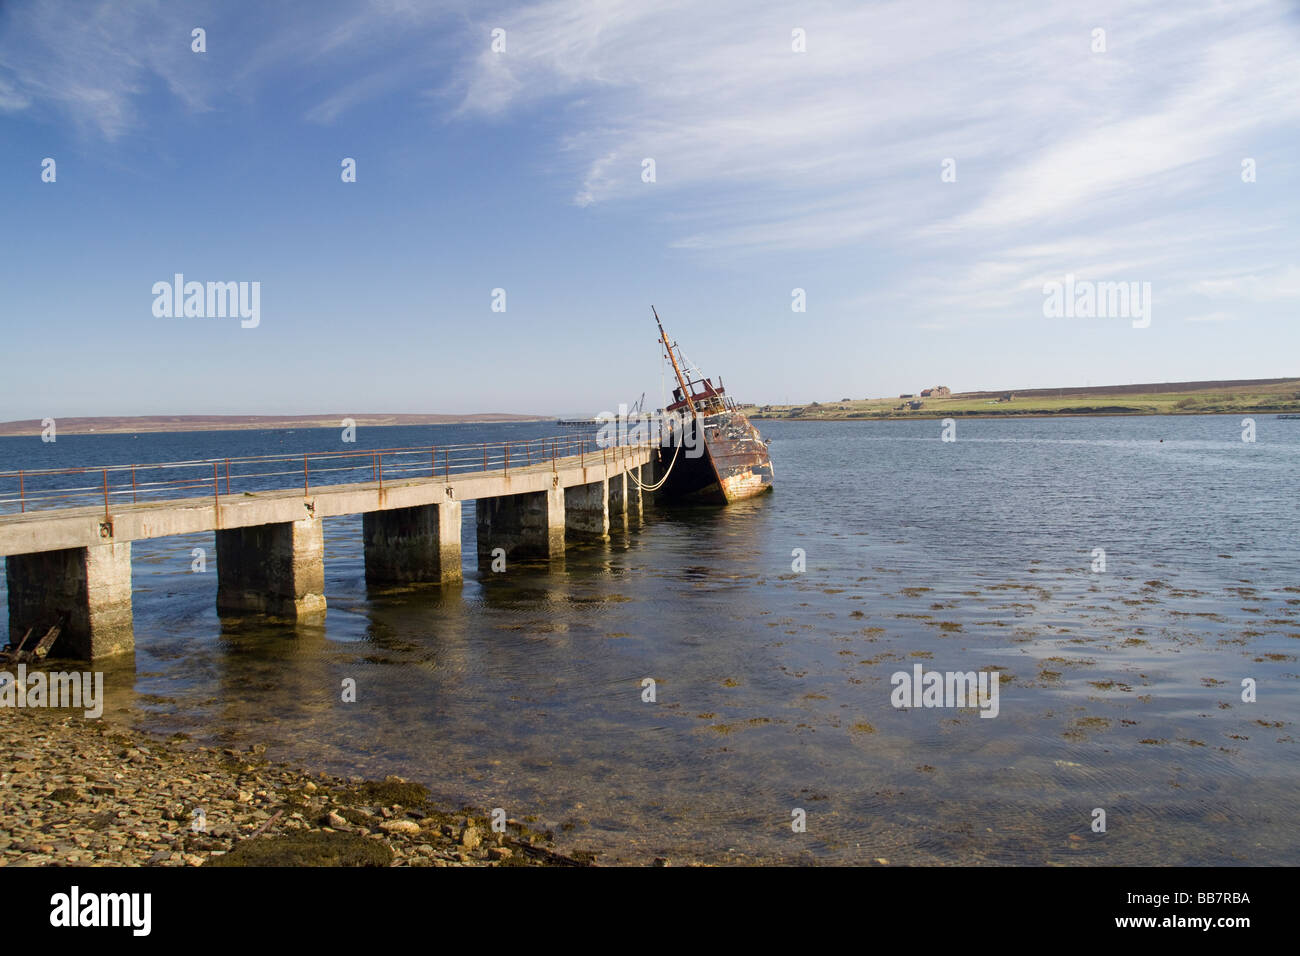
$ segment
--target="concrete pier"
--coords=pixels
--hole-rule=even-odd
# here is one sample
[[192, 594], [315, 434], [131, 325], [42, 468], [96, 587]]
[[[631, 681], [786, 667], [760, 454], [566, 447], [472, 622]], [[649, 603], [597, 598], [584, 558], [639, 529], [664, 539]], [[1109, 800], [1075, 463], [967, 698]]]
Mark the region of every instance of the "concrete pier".
[[96, 659], [133, 651], [133, 617], [131, 599], [131, 546], [129, 541], [62, 550], [7, 556], [6, 563], [9, 615], [9, 640], [16, 646], [30, 627], [33, 631], [25, 646], [29, 651], [61, 617], [67, 618], [60, 636], [50, 650], [51, 656]]
[[572, 486], [564, 490], [565, 527], [568, 533], [581, 537], [599, 539], [608, 538], [610, 526], [609, 499], [610, 480], [602, 479], [588, 484]]
[[468, 468], [462, 459], [458, 471], [445, 464], [444, 449], [430, 450], [427, 474], [385, 478], [381, 460], [374, 461], [373, 480], [323, 486], [310, 483], [305, 459], [302, 487], [231, 492], [228, 478], [223, 489], [213, 470], [212, 494], [138, 502], [118, 476], [110, 499], [106, 472], [103, 504], [35, 509], [29, 474], [26, 510], [0, 515], [0, 555], [6, 559], [12, 641], [18, 641], [33, 626], [33, 643], [64, 614], [69, 618], [53, 653], [92, 660], [133, 650], [131, 595], [131, 541], [215, 532], [219, 608], [223, 613], [254, 612], [289, 618], [316, 619], [325, 612], [322, 520], [338, 516], [363, 514], [367, 579], [378, 582], [436, 581], [444, 585], [460, 579], [460, 511], [463, 502], [475, 501], [480, 556], [501, 546], [508, 556], [561, 557], [567, 532], [574, 538], [607, 535], [611, 521], [626, 527], [627, 515], [640, 515], [639, 490], [629, 487], [624, 472], [647, 465], [657, 452], [650, 445], [624, 449], [616, 455], [583, 450], [549, 459], [511, 456], [512, 468], [488, 469], [492, 449], [486, 444]]
[[217, 607], [223, 611], [250, 611], [288, 618], [311, 618], [325, 614], [323, 525], [319, 518], [310, 516], [296, 521], [220, 530], [216, 532], [218, 583]]
[[366, 581], [375, 585], [417, 583], [457, 584], [462, 581], [461, 558], [461, 537], [462, 515], [460, 502], [452, 501], [447, 503], [368, 512], [363, 515], [363, 532]]
[[502, 548], [507, 556], [552, 558], [563, 554], [565, 543], [565, 488], [556, 486], [543, 491], [509, 495], [476, 500], [478, 552], [481, 559], [489, 558], [493, 549]]

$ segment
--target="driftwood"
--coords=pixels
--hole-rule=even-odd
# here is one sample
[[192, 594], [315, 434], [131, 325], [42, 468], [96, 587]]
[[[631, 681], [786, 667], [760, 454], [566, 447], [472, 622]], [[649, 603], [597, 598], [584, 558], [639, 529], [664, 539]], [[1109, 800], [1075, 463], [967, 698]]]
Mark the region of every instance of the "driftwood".
[[284, 810], [277, 810], [273, 816], [263, 823], [261, 827], [256, 832], [249, 836], [242, 838], [245, 840], [251, 840], [261, 836], [271, 826], [279, 819]]
[[35, 628], [28, 628], [22, 639], [19, 643], [17, 647], [13, 652], [16, 655], [21, 654], [26, 643], [26, 642], [30, 637], [34, 629]]
[[66, 621], [66, 616], [61, 618], [50, 628], [31, 651], [23, 650], [34, 629], [30, 627], [17, 646], [0, 652], [0, 662], [7, 663], [27, 663], [43, 661], [58, 638]]
[[45, 635], [33, 650], [33, 656], [38, 661], [44, 660], [52, 646], [59, 636], [61, 632], [65, 619], [61, 618], [56, 624], [49, 629]]

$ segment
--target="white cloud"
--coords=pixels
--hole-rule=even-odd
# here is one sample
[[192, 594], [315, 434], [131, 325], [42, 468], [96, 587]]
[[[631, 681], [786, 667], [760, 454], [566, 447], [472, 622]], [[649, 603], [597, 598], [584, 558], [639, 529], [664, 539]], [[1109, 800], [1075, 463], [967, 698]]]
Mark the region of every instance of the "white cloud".
[[[431, 73], [448, 38], [435, 29], [458, 4], [452, 1], [416, 4], [398, 0], [370, 0], [359, 7], [353, 0], [316, 0], [308, 8], [283, 5], [200, 3], [182, 5], [150, 0], [126, 4], [105, 0], [92, 4], [59, 0], [17, 0], [1, 12], [6, 29], [0, 32], [0, 110], [49, 110], [68, 118], [83, 132], [112, 141], [146, 125], [140, 102], [159, 83], [189, 112], [203, 112], [230, 98], [252, 99], [281, 89], [286, 81], [328, 90], [306, 112], [307, 120], [326, 124], [364, 102]], [[207, 53], [191, 50], [191, 30], [198, 24], [207, 31]]]
[[[498, 117], [550, 108], [562, 127], [556, 143], [579, 206], [636, 202], [676, 230], [672, 247], [700, 255], [857, 249], [880, 250], [914, 262], [943, 261], [943, 270], [899, 279], [919, 290], [913, 306], [1005, 308], [1046, 277], [1087, 271], [1101, 278], [1171, 279], [1204, 273], [1206, 255], [1252, 231], [1285, 228], [1282, 212], [1247, 220], [1236, 204], [1240, 157], [1300, 120], [1300, 73], [1295, 70], [1297, 24], [1284, 3], [1260, 0], [1233, 5], [1100, 2], [1086, 9], [1016, 4], [823, 3], [792, 9], [760, 9], [740, 0], [711, 3], [552, 0], [501, 18], [510, 38], [506, 55], [478, 51], [465, 61], [458, 115]], [[1091, 29], [1106, 24], [1108, 52], [1091, 53]], [[957, 159], [957, 183], [940, 182], [940, 161]], [[808, 52], [791, 52], [790, 29], [807, 30]], [[644, 156], [656, 159], [657, 183], [639, 179]], [[1275, 242], [1251, 247], [1266, 259], [1277, 254]], [[1183, 239], [1189, 232], [1205, 237], [1200, 246]]]
[[[206, 110], [232, 97], [253, 98], [297, 82], [302, 120], [330, 125], [383, 95], [424, 89], [455, 123], [503, 122], [545, 111], [555, 169], [578, 206], [633, 204], [667, 227], [671, 248], [696, 257], [833, 252], [896, 260], [883, 288], [838, 294], [840, 302], [878, 305], [889, 294], [910, 310], [976, 315], [1021, 307], [1044, 281], [1065, 275], [1154, 281], [1196, 295], [1257, 301], [1295, 296], [1298, 282], [1281, 254], [1294, 230], [1287, 202], [1242, 215], [1255, 190], [1288, 175], [1274, 162], [1256, 186], [1239, 183], [1242, 155], [1287, 154], [1300, 113], [1300, 73], [1294, 69], [1298, 25], [1285, 3], [1264, 0], [1234, 4], [1101, 1], [1084, 11], [1013, 3], [818, 2], [794, 8], [757, 8], [746, 0], [719, 0], [704, 7], [690, 0], [552, 0], [515, 7], [372, 0], [364, 6], [321, 0], [310, 17], [272, 5], [236, 18], [222, 4], [185, 9], [162, 3], [80, 5], [52, 0], [7, 7], [0, 42], [0, 111], [59, 109], [86, 131], [114, 140], [142, 125], [141, 98], [160, 81], [186, 110]], [[209, 50], [222, 50], [222, 70], [203, 72], [188, 47], [193, 23], [209, 23]], [[1091, 53], [1091, 29], [1106, 24], [1108, 52]], [[796, 25], [807, 31], [807, 53], [792, 52], [790, 33]], [[506, 53], [489, 49], [494, 27], [507, 30]], [[957, 182], [940, 181], [940, 163], [956, 158]], [[656, 159], [656, 183], [640, 180], [645, 157]]]

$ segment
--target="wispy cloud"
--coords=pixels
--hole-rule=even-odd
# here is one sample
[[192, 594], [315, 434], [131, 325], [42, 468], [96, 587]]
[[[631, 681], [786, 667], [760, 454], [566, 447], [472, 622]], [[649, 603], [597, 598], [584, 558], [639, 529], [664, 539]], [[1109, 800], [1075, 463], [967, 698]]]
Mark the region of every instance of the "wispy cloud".
[[[184, 111], [196, 113], [278, 92], [285, 87], [315, 91], [316, 103], [302, 110], [307, 121], [329, 124], [353, 108], [431, 73], [446, 37], [445, 17], [462, 6], [455, 2], [410, 3], [399, 0], [323, 0], [300, 6], [205, 2], [181, 5], [150, 0], [127, 4], [104, 0], [91, 4], [61, 0], [17, 0], [0, 8], [0, 110], [50, 113], [70, 120], [83, 132], [112, 142], [148, 123], [143, 104], [158, 87], [166, 89]], [[207, 51], [201, 55], [191, 49], [191, 31], [198, 25], [206, 31]]]
[[[1254, 187], [1239, 181], [1240, 159], [1269, 150], [1284, 155], [1300, 119], [1297, 18], [1281, 0], [1183, 3], [1101, 1], [1087, 7], [1009, 3], [820, 2], [760, 9], [748, 1], [545, 0], [525, 5], [326, 0], [303, 7], [97, 3], [51, 1], [7, 4], [0, 15], [0, 111], [66, 115], [87, 134], [117, 140], [149, 121], [144, 105], [161, 87], [184, 109], [196, 113], [290, 88], [296, 120], [325, 125], [343, 122], [370, 101], [401, 94], [445, 123], [503, 123], [545, 114], [550, 168], [578, 207], [640, 206], [665, 227], [671, 248], [696, 257], [852, 252], [901, 262], [884, 288], [839, 296], [846, 304], [895, 294], [915, 310], [976, 315], [1021, 307], [1043, 282], [1070, 272], [1099, 279], [1157, 279], [1219, 312], [1233, 301], [1279, 301], [1297, 293], [1293, 262], [1285, 258], [1293, 208], [1275, 205], [1240, 214]], [[207, 70], [189, 49], [189, 30], [205, 24], [216, 68]], [[506, 51], [490, 50], [492, 28], [506, 29]], [[642, 182], [643, 159], [656, 160], [656, 182]], [[1094, 27], [1106, 30], [1106, 52], [1092, 51]], [[956, 162], [956, 182], [941, 181], [941, 162]], [[806, 34], [806, 53], [791, 49], [796, 27]]]
[[204, 107], [197, 88], [186, 84], [177, 68], [183, 54], [190, 55], [190, 17], [181, 18], [172, 6], [147, 2], [125, 7], [117, 4], [15, 3], [4, 6], [0, 45], [0, 81], [22, 109], [48, 107], [63, 115], [84, 131], [113, 141], [138, 123], [138, 102], [159, 79], [191, 108]]
[[[1285, 3], [1257, 0], [1232, 5], [1101, 2], [1084, 8], [1014, 4], [824, 4], [765, 11], [741, 1], [710, 3], [552, 0], [501, 17], [510, 42], [502, 55], [483, 46], [465, 59], [458, 111], [464, 117], [533, 112], [548, 104], [562, 116], [556, 142], [580, 206], [641, 203], [677, 232], [672, 247], [702, 255], [864, 249], [946, 266], [897, 277], [894, 289], [912, 287], [918, 308], [976, 313], [1021, 305], [1042, 282], [1070, 271], [1100, 279], [1158, 279], [1185, 287], [1243, 249], [1271, 268], [1282, 267], [1280, 235], [1291, 232], [1281, 209], [1244, 218], [1240, 160], [1293, 131], [1300, 116], [1296, 19]], [[806, 30], [807, 53], [791, 51], [791, 30]], [[940, 163], [955, 158], [957, 182], [942, 183]], [[656, 159], [656, 183], [641, 182], [641, 162]], [[1093, 52], [1093, 30], [1106, 29], [1106, 52]]]

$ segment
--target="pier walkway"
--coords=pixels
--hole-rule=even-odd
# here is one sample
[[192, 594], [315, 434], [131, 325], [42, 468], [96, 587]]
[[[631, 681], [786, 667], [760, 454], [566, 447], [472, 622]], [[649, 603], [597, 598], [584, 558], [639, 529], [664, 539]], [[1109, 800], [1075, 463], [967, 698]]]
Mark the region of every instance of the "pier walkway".
[[0, 472], [0, 556], [5, 556], [11, 643], [63, 621], [55, 655], [90, 660], [133, 651], [131, 541], [215, 531], [218, 607], [223, 613], [251, 612], [296, 619], [325, 614], [322, 519], [361, 513], [368, 584], [460, 584], [462, 503], [475, 501], [479, 557], [556, 557], [573, 539], [598, 539], [641, 518], [643, 503], [639, 483], [648, 485], [657, 444], [601, 446], [591, 437], [566, 436], [531, 440], [63, 469]]

